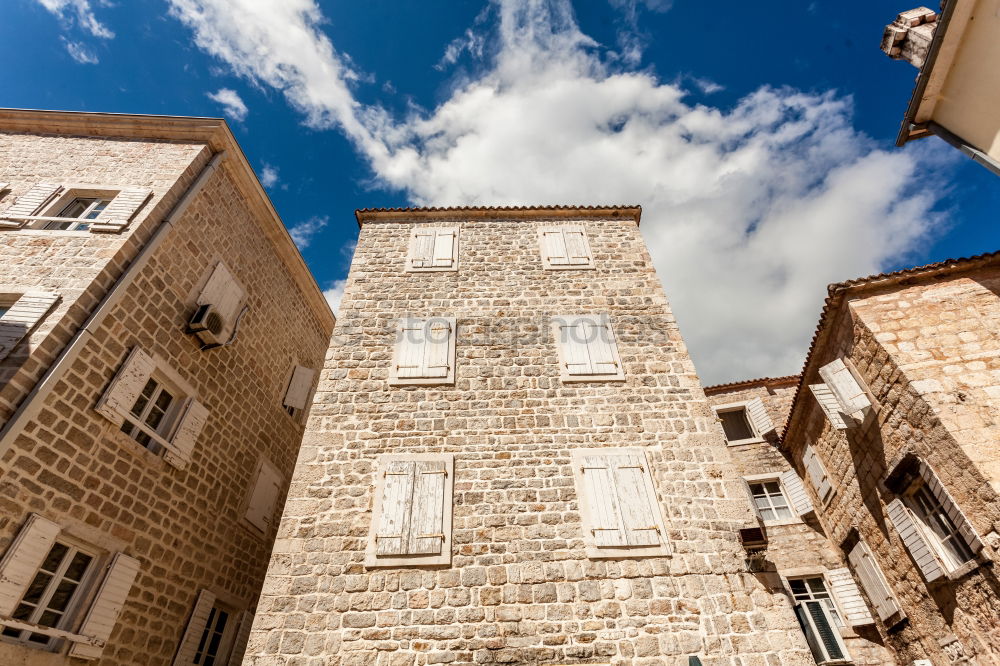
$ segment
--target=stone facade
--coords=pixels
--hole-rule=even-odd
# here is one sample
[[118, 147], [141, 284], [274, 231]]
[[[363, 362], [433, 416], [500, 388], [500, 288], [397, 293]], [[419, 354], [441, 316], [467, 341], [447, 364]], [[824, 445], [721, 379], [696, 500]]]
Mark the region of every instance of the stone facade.
[[[98, 586], [117, 553], [137, 562], [138, 572], [92, 663], [172, 665], [201, 590], [209, 590], [231, 614], [222, 643], [241, 653], [237, 631], [240, 612], [254, 608], [274, 538], [274, 529], [257, 530], [244, 518], [263, 458], [278, 471], [276, 503], [280, 502], [292, 474], [304, 427], [302, 416], [289, 414], [282, 403], [293, 367], [321, 368], [334, 317], [222, 121], [86, 114], [0, 111], [0, 181], [10, 184], [0, 194], [0, 218], [37, 183], [149, 189], [151, 196], [121, 233], [11, 228], [0, 230], [0, 293], [46, 292], [58, 296], [54, 305], [0, 363], [0, 553], [7, 551], [6, 576], [33, 514], [59, 529], [59, 538], [94, 555], [91, 567], [58, 628], [70, 637], [47, 645], [26, 645], [8, 631], [0, 641], [0, 663], [32, 666], [83, 663], [66, 655], [94, 633], [88, 619], [105, 592]], [[187, 465], [177, 466], [127, 435], [95, 409], [131, 349], [142, 348], [208, 411]], [[243, 288], [246, 309], [231, 345], [208, 350], [184, 328], [213, 269], [221, 260]]]

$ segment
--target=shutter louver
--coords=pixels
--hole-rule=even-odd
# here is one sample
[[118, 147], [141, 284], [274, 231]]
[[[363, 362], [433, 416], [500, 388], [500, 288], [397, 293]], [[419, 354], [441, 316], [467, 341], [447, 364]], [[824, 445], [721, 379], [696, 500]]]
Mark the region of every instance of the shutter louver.
[[126, 359], [101, 398], [94, 408], [100, 413], [119, 427], [123, 422], [124, 416], [132, 407], [155, 369], [155, 361], [139, 347], [135, 347]]
[[173, 666], [191, 666], [194, 662], [198, 646], [212, 611], [216, 599], [215, 595], [207, 590], [202, 590], [198, 596], [178, 649], [177, 653], [173, 662]]
[[60, 526], [36, 514], [29, 514], [26, 522], [8, 548], [0, 564], [0, 616], [10, 617], [18, 605], [25, 591], [48, 554], [60, 532]]
[[10, 353], [46, 315], [59, 298], [59, 294], [43, 292], [29, 292], [20, 296], [17, 300], [0, 319], [0, 360], [6, 358]]
[[598, 455], [585, 455], [583, 459], [582, 472], [585, 497], [580, 499], [589, 503], [590, 529], [593, 542], [597, 547], [618, 546], [627, 546], [628, 542], [619, 505], [618, 495], [615, 489], [613, 464], [610, 456]]
[[873, 624], [874, 620], [848, 568], [840, 568], [827, 571], [827, 575], [832, 592], [845, 615], [847, 623], [853, 627], [864, 626]]
[[[138, 560], [119, 552], [114, 559], [80, 629], [80, 635], [97, 639], [103, 643], [109, 639], [127, 599], [140, 568]], [[68, 652], [70, 657], [92, 660], [101, 658], [104, 648], [86, 643], [74, 643]]]
[[925, 462], [921, 461], [919, 465], [919, 473], [926, 483], [928, 488], [944, 509], [950, 519], [958, 530], [960, 535], [973, 553], [978, 554], [984, 547], [984, 543], [970, 522], [949, 493], [944, 487], [935, 473]]
[[826, 384], [835, 396], [842, 412], [855, 418], [863, 418], [864, 414], [871, 406], [871, 402], [867, 394], [853, 374], [841, 358], [819, 368], [819, 373]]
[[838, 631], [829, 616], [827, 610], [821, 601], [810, 600], [800, 602], [796, 607], [796, 613], [803, 628], [808, 643], [817, 663], [846, 660], [847, 656], [841, 645]]
[[188, 398], [176, 430], [170, 442], [171, 448], [164, 451], [164, 459], [170, 464], [179, 469], [184, 469], [191, 460], [196, 442], [208, 418], [209, 413], [206, 407], [193, 398]]
[[227, 664], [227, 666], [241, 666], [246, 651], [250, 633], [253, 624], [254, 614], [247, 609], [240, 614], [239, 624]]
[[262, 461], [254, 483], [245, 518], [253, 525], [265, 533], [272, 527], [274, 520], [274, 513], [281, 490], [281, 478], [277, 471], [267, 461]]
[[[21, 218], [38, 215], [43, 207], [51, 201], [63, 189], [59, 185], [47, 183], [40, 183], [33, 186], [23, 194], [2, 214], [2, 218]], [[0, 227], [19, 228], [24, 224], [25, 220], [21, 219], [8, 220], [0, 220]]]
[[789, 502], [796, 514], [800, 516], [804, 516], [814, 511], [814, 508], [798, 474], [793, 468], [780, 475], [780, 481]]
[[92, 231], [102, 231], [119, 232], [127, 227], [138, 210], [146, 201], [152, 193], [149, 189], [129, 188], [119, 192], [99, 215], [94, 223], [89, 226]]
[[197, 305], [211, 304], [226, 322], [227, 328], [234, 324], [241, 304], [246, 294], [224, 262], [219, 261], [197, 299]]
[[901, 607], [893, 594], [886, 580], [865, 541], [859, 541], [850, 552], [848, 556], [849, 561], [856, 571], [859, 580], [880, 619], [884, 622], [901, 611]]
[[452, 267], [454, 263], [456, 232], [450, 229], [437, 230], [435, 238], [434, 245], [433, 266], [437, 268]]
[[645, 475], [649, 473], [643, 455], [630, 455], [614, 456], [612, 460], [614, 465], [614, 479], [627, 545], [632, 546], [657, 546], [661, 543], [659, 522], [653, 510], [656, 505], [656, 497], [648, 495]]
[[759, 398], [754, 398], [746, 403], [746, 414], [756, 432], [760, 437], [776, 429], [768, 413], [763, 401]]
[[817, 401], [833, 428], [840, 430], [846, 430], [848, 427], [840, 412], [840, 404], [833, 392], [826, 384], [817, 384], [809, 386]]
[[940, 562], [918, 528], [913, 517], [900, 499], [896, 499], [888, 504], [887, 509], [888, 515], [903, 543], [928, 583], [933, 582], [946, 575]]
[[384, 473], [383, 493], [378, 527], [375, 535], [377, 556], [408, 554], [409, 538], [416, 462], [409, 460], [390, 460], [386, 465]]
[[440, 554], [444, 539], [443, 525], [446, 473], [446, 466], [443, 460], [436, 461], [416, 461], [414, 468], [414, 486], [407, 554]]
[[822, 505], [826, 505], [832, 496], [833, 487], [825, 468], [812, 446], [806, 445], [803, 455], [803, 463], [812, 484]]
[[300, 366], [296, 366], [293, 371], [286, 393], [283, 404], [297, 409], [302, 410], [306, 408], [308, 397], [312, 387], [315, 374], [314, 370]]

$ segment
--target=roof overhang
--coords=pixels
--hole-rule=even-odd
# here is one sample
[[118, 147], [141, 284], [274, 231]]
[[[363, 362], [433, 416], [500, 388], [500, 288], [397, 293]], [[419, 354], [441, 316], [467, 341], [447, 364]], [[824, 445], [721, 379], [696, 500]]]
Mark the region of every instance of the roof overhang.
[[616, 218], [631, 219], [638, 225], [641, 218], [642, 206], [580, 206], [557, 205], [551, 206], [489, 207], [475, 206], [443, 207], [381, 208], [356, 210], [355, 214], [359, 227], [368, 222], [443, 219], [459, 219], [463, 220], [486, 219], [598, 219]]

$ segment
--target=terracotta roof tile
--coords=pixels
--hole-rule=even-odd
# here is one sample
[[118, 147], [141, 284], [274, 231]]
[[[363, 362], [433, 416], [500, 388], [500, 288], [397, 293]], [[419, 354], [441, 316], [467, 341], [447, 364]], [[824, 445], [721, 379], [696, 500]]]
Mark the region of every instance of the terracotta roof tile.
[[577, 212], [599, 214], [608, 214], [617, 215], [620, 211], [630, 214], [638, 223], [641, 217], [641, 206], [625, 205], [609, 205], [605, 206], [593, 205], [540, 205], [538, 206], [464, 206], [418, 207], [365, 208], [355, 210], [355, 216], [360, 226], [366, 218], [371, 219], [381, 217], [400, 217], [411, 214], [432, 216], [436, 213], [444, 213], [457, 214], [464, 213], [487, 214], [483, 216], [494, 216], [492, 214], [546, 212], [571, 213]]
[[766, 385], [784, 384], [791, 383], [799, 379], [799, 375], [788, 375], [790, 376], [772, 377], [765, 377], [735, 381], [733, 382], [713, 385], [704, 387], [705, 393], [752, 386], [757, 384]]

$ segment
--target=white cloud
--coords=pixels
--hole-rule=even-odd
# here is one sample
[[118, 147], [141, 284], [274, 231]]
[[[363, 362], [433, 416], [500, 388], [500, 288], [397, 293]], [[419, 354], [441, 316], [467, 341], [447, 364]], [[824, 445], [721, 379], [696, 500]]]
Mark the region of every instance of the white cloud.
[[334, 313], [337, 314], [343, 297], [347, 281], [346, 279], [339, 279], [333, 281], [328, 289], [324, 290], [323, 294]]
[[304, 221], [296, 224], [288, 228], [288, 232], [299, 249], [302, 250], [309, 246], [315, 236], [324, 228], [329, 224], [329, 216], [314, 216]]
[[225, 115], [234, 121], [241, 122], [246, 119], [248, 112], [248, 108], [236, 91], [226, 88], [222, 88], [214, 93], [207, 93], [207, 97], [223, 106]]
[[64, 44], [70, 56], [77, 62], [81, 64], [98, 64], [100, 59], [85, 45], [81, 43], [63, 39]]
[[279, 180], [278, 168], [266, 163], [262, 166], [259, 176], [262, 186], [269, 189], [278, 184]]
[[439, 63], [435, 65], [435, 69], [444, 70], [448, 66], [455, 64], [463, 53], [467, 52], [475, 58], [482, 58], [485, 42], [485, 36], [475, 32], [471, 29], [467, 29], [463, 35], [449, 43]]
[[[70, 22], [74, 16], [81, 27], [97, 37], [108, 39], [114, 38], [114, 33], [97, 19], [90, 5], [89, 0], [36, 0], [40, 5], [65, 22]], [[107, 4], [104, 0], [98, 0], [98, 4], [103, 6]]]
[[599, 45], [580, 31], [567, 0], [494, 0], [499, 23], [489, 68], [460, 86], [437, 109], [396, 121], [378, 108], [362, 107], [349, 91], [354, 76], [319, 29], [323, 17], [312, 0], [295, 0], [263, 9], [250, 0], [171, 0], [176, 14], [195, 30], [197, 42], [248, 79], [280, 89], [313, 127], [339, 126], [365, 155], [380, 183], [406, 192], [414, 203], [424, 205], [637, 203], [644, 207], [643, 233], [701, 375], [708, 382], [798, 372], [828, 283], [873, 272], [907, 254], [936, 227], [935, 192], [921, 161], [929, 149], [885, 152], [851, 126], [851, 99], [765, 86], [726, 110], [688, 103], [680, 86], [663, 82], [650, 72], [621, 67], [622, 55], [601, 56]]

